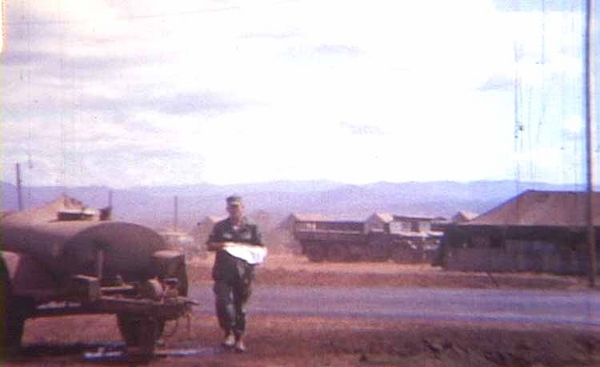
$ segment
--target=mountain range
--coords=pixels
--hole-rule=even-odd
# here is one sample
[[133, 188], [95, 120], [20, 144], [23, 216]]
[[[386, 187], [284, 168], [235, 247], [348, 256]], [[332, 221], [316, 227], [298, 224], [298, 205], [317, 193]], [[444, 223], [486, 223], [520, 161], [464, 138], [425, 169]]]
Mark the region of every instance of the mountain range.
[[[584, 185], [558, 185], [545, 183], [512, 181], [502, 181], [451, 182], [447, 181], [417, 182], [383, 182], [361, 185], [351, 185], [328, 181], [284, 181], [231, 185], [202, 184], [179, 186], [143, 186], [124, 189], [114, 189], [102, 186], [72, 187], [41, 186], [33, 187], [23, 187], [20, 192], [24, 209], [40, 206], [52, 201], [63, 194], [76, 198], [92, 208], [105, 207], [112, 203], [114, 218], [142, 224], [161, 229], [176, 227], [183, 230], [188, 230], [208, 216], [225, 216], [225, 197], [235, 193], [243, 196], [249, 214], [267, 213], [273, 226], [290, 214], [317, 213], [340, 219], [362, 220], [376, 212], [411, 216], [450, 217], [460, 211], [467, 211], [481, 214], [528, 189], [551, 191], [583, 191]], [[19, 208], [18, 190], [15, 184], [2, 182], [2, 199], [1, 206], [3, 211], [13, 211]]]

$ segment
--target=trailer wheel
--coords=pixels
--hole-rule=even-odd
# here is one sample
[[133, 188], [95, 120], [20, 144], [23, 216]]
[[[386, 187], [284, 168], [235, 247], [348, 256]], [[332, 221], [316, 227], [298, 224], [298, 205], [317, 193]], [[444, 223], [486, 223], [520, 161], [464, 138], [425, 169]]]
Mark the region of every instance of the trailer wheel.
[[332, 261], [339, 262], [347, 261], [349, 257], [349, 252], [347, 247], [341, 244], [334, 244], [329, 248], [328, 253], [328, 259]]
[[326, 253], [323, 247], [318, 244], [306, 244], [305, 247], [305, 252], [308, 259], [312, 262], [320, 262], [324, 260], [326, 256]]
[[[144, 343], [146, 337], [153, 338], [153, 343], [161, 336], [164, 330], [165, 321], [152, 317], [147, 316], [122, 313], [124, 314], [117, 314], [117, 324], [123, 338], [128, 346], [139, 346]], [[150, 279], [141, 283], [139, 290], [139, 294], [142, 298], [155, 301], [160, 301], [164, 296], [164, 292], [163, 287], [157, 279]]]
[[0, 357], [2, 357], [15, 351], [20, 348], [23, 334], [27, 311], [29, 308], [29, 301], [13, 296], [7, 274], [3, 270], [5, 269], [0, 269], [2, 271], [0, 289], [0, 295], [5, 302], [0, 302], [0, 331]]
[[165, 320], [159, 320], [154, 317], [149, 316], [125, 314], [117, 314], [117, 324], [121, 334], [128, 348], [133, 348], [138, 352], [142, 354], [153, 354], [155, 343], [162, 333], [164, 329]]
[[348, 247], [348, 257], [350, 261], [362, 261], [367, 260], [369, 259], [368, 252], [367, 248], [364, 246], [356, 244], [353, 244]]
[[403, 264], [418, 263], [421, 255], [419, 251], [412, 249], [408, 247], [399, 247], [392, 250], [391, 255], [391, 259], [396, 263]]

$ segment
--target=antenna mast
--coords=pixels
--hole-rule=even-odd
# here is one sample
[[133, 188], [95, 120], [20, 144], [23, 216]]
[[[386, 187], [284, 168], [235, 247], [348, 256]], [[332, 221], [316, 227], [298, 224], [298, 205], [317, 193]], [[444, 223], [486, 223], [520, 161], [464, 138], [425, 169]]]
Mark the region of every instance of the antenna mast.
[[594, 116], [594, 86], [593, 63], [592, 58], [593, 54], [592, 45], [592, 37], [594, 26], [593, 20], [594, 8], [594, 0], [586, 0], [585, 39], [584, 51], [585, 59], [584, 83], [585, 87], [585, 121], [586, 125], [587, 183], [587, 206], [586, 210], [587, 228], [587, 233], [589, 252], [589, 285], [592, 289], [595, 285], [595, 280], [597, 272], [597, 259], [595, 241], [594, 219], [595, 215], [594, 206], [594, 188], [593, 184], [594, 180], [593, 169], [594, 164], [593, 159], [593, 140], [592, 136], [593, 132], [592, 128]]

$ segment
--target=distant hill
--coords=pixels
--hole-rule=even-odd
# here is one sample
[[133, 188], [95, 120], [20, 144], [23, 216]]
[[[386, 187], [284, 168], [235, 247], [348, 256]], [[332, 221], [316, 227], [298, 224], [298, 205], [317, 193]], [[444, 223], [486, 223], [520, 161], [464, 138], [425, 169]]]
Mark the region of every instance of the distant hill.
[[[115, 219], [131, 221], [159, 228], [170, 228], [174, 221], [174, 197], [178, 196], [178, 228], [191, 229], [197, 222], [210, 215], [221, 216], [225, 214], [224, 198], [232, 193], [243, 194], [249, 214], [259, 211], [269, 213], [271, 224], [275, 225], [286, 216], [292, 213], [319, 213], [346, 219], [364, 219], [374, 212], [385, 212], [401, 215], [414, 215], [450, 217], [460, 210], [482, 213], [528, 189], [545, 190], [584, 190], [582, 186], [510, 181], [481, 181], [464, 183], [443, 181], [427, 182], [406, 182], [400, 183], [382, 182], [364, 185], [349, 185], [328, 181], [278, 181], [265, 183], [241, 185], [220, 185], [204, 184], [184, 186], [140, 187], [123, 190], [112, 189], [108, 187], [23, 187], [22, 194], [25, 207], [35, 207], [51, 201], [63, 193], [81, 200], [91, 207], [98, 208], [108, 206], [111, 191]], [[2, 182], [2, 211], [18, 210], [16, 185]]]

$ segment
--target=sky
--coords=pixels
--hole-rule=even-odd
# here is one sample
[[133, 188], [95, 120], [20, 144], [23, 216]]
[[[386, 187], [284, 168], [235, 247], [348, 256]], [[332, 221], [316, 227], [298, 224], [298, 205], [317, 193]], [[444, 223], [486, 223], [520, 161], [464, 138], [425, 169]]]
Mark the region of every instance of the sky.
[[[101, 185], [122, 189], [142, 185], [233, 184], [288, 180], [329, 180], [352, 184], [377, 182], [511, 180], [582, 184], [586, 178], [583, 102], [583, 1], [568, 0], [433, 0], [427, 1], [243, 0], [11, 0], [3, 2], [3, 35], [0, 76], [0, 131], [3, 181], [15, 182], [15, 166], [19, 164], [24, 185], [78, 186]], [[594, 139], [594, 158], [600, 163], [600, 139]], [[594, 48], [600, 46], [595, 31]], [[598, 115], [593, 130], [598, 131]]]

